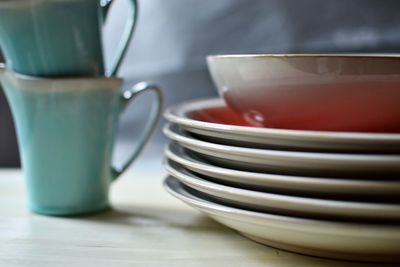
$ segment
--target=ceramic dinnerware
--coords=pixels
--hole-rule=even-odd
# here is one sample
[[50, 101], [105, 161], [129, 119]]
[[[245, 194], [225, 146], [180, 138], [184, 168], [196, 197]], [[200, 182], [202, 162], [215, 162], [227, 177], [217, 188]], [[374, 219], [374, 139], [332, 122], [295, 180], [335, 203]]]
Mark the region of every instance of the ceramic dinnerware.
[[[126, 91], [122, 91], [122, 80], [115, 78], [69, 78], [47, 79], [22, 75], [6, 69], [0, 64], [0, 80], [10, 106], [15, 123], [28, 196], [28, 205], [34, 212], [50, 215], [73, 215], [99, 211], [109, 208], [109, 201], [108, 194], [111, 183], [119, 177], [139, 155], [154, 129], [160, 115], [162, 102], [160, 89], [152, 84], [140, 83]], [[137, 147], [132, 149], [132, 153], [125, 162], [118, 166], [112, 164], [112, 154], [119, 118], [125, 108], [144, 92], [152, 92], [154, 97], [153, 103], [150, 107], [149, 117], [146, 125], [135, 125], [143, 129], [143, 134], [137, 137]]]
[[127, 7], [128, 15], [125, 20], [125, 27], [109, 69], [105, 69], [104, 64], [102, 37], [102, 28], [113, 0], [9, 0], [0, 2], [0, 45], [6, 61], [7, 67], [21, 74], [44, 77], [74, 77], [79, 76], [84, 77], [115, 76], [120, 66], [131, 39], [136, 22], [138, 7], [136, 0], [127, 0]]
[[246, 121], [226, 105], [222, 99], [214, 98], [190, 101], [168, 108], [164, 114], [167, 120], [178, 125], [188, 131], [207, 141], [222, 144], [249, 147], [282, 149], [286, 150], [351, 152], [382, 153], [393, 153], [400, 152], [400, 134], [390, 133], [333, 132], [323, 131], [289, 130], [290, 129], [267, 128], [256, 127], [252, 124]]
[[399, 200], [400, 194], [400, 181], [392, 180], [385, 180], [379, 176], [369, 179], [335, 178], [320, 177], [294, 176], [243, 171], [215, 166], [200, 158], [192, 154], [177, 143], [171, 142], [165, 149], [165, 153], [166, 157], [173, 161], [182, 165], [187, 169], [202, 176], [203, 178], [230, 186], [258, 191], [262, 191], [293, 195], [323, 197], [328, 198], [366, 200], [371, 201], [376, 200], [377, 202], [385, 200]]
[[207, 61], [211, 75], [220, 94], [225, 100], [227, 104], [247, 121], [265, 127], [290, 129], [355, 132], [400, 132], [400, 106], [398, 102], [400, 95], [400, 57], [396, 55], [356, 54], [256, 54], [254, 55], [224, 55], [208, 56]]
[[400, 222], [400, 204], [396, 204], [348, 201], [340, 200], [331, 200], [319, 198], [303, 197], [264, 192], [238, 188], [220, 184], [206, 180], [195, 174], [188, 171], [180, 165], [171, 161], [167, 161], [164, 165], [169, 174], [188, 186], [199, 191], [216, 200], [229, 205], [254, 210], [291, 216], [332, 219], [340, 220], [361, 221], [379, 221], [384, 222], [395, 221]]
[[219, 222], [237, 231], [243, 235], [258, 242], [271, 246], [303, 254], [345, 260], [385, 262], [400, 262], [400, 226], [388, 224], [372, 224], [360, 222], [336, 222], [323, 220], [307, 219], [250, 211], [214, 203], [193, 191], [188, 191], [176, 178], [168, 177], [164, 183], [166, 190], [175, 197]]
[[279, 174], [311, 176], [338, 177], [375, 177], [377, 176], [398, 178], [400, 174], [400, 155], [362, 154], [327, 153], [283, 151], [279, 150], [249, 148], [224, 145], [198, 140], [181, 129], [176, 125], [171, 124], [164, 127], [164, 133], [171, 139], [177, 142], [186, 148], [195, 152], [203, 158], [216, 165], [222, 167], [248, 171], [255, 171]]

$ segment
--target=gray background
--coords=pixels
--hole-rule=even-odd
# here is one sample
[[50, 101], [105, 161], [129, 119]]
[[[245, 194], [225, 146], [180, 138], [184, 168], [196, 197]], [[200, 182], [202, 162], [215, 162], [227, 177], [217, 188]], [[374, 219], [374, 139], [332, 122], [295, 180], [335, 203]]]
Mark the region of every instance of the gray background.
[[[400, 9], [400, 1], [387, 0], [219, 0], [139, 0], [140, 6], [139, 18], [135, 34], [119, 75], [126, 80], [126, 88], [139, 81], [148, 80], [156, 82], [163, 90], [166, 106], [186, 100], [217, 95], [208, 74], [205, 59], [208, 54], [249, 53], [363, 52], [381, 52], [396, 53], [400, 51], [400, 19], [398, 13]], [[122, 119], [117, 144], [116, 161], [120, 161], [128, 152], [146, 119], [149, 97], [144, 97], [128, 109]], [[106, 27], [104, 38], [104, 47], [107, 63], [111, 58], [118, 38], [122, 30], [126, 14], [127, 0], [115, 0]], [[6, 166], [16, 162], [14, 154], [15, 142], [10, 134], [11, 129], [6, 118], [5, 103], [0, 100], [0, 139], [0, 164]], [[162, 146], [166, 141], [160, 130], [163, 119], [145, 152], [144, 159], [157, 155], [157, 162], [161, 155]]]

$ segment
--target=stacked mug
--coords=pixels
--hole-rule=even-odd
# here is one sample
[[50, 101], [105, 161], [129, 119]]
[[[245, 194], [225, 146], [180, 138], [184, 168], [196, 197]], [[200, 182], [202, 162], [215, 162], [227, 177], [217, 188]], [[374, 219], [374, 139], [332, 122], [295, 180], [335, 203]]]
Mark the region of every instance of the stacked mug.
[[[137, 17], [138, 7], [136, 0], [130, 0], [129, 13], [123, 34], [110, 69], [105, 69], [104, 64], [101, 37], [102, 25], [112, 1], [86, 0], [11, 0], [0, 2], [0, 45], [7, 64], [0, 66], [0, 79], [10, 106], [16, 126], [19, 148], [27, 186], [29, 208], [35, 212], [48, 215], [73, 215], [103, 210], [109, 208], [108, 193], [110, 184], [123, 173], [139, 154], [154, 128], [160, 114], [161, 106], [161, 93], [157, 86], [142, 82], [125, 91], [121, 90], [123, 80], [115, 77], [131, 39]], [[111, 161], [114, 140], [120, 114], [128, 104], [140, 94], [149, 91], [153, 92], [155, 97], [149, 119], [137, 147], [127, 161], [119, 167], [112, 166]]]

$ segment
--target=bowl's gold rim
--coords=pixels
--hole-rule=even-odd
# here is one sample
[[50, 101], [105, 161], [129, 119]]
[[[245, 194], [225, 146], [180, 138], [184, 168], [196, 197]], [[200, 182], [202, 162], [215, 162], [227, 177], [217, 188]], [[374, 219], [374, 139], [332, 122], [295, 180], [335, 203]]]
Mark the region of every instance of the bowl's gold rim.
[[316, 53], [303, 53], [301, 54], [224, 54], [208, 55], [206, 59], [225, 59], [234, 58], [232, 59], [239, 58], [294, 58], [298, 57], [302, 58], [319, 57], [330, 57], [353, 58], [372, 58], [395, 59], [400, 59], [400, 54], [396, 54], [370, 53]]

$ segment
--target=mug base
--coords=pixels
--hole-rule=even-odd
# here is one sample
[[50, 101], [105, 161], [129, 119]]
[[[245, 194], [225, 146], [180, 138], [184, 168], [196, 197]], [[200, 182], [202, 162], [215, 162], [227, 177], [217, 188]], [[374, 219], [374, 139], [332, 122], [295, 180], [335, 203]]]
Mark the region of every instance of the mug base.
[[64, 216], [68, 217], [73, 216], [80, 216], [85, 215], [102, 212], [103, 211], [109, 210], [111, 207], [108, 202], [97, 206], [90, 207], [81, 207], [64, 209], [62, 208], [51, 208], [32, 205], [29, 205], [30, 210], [35, 213], [42, 215], [51, 216]]

